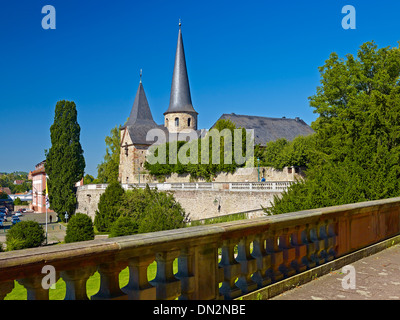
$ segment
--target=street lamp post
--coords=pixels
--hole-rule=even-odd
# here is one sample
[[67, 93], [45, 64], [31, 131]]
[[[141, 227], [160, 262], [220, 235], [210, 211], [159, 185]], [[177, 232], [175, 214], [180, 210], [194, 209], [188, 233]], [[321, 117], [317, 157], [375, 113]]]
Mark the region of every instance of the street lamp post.
[[258, 182], [260, 182], [260, 160], [261, 159], [257, 158], [258, 166]]

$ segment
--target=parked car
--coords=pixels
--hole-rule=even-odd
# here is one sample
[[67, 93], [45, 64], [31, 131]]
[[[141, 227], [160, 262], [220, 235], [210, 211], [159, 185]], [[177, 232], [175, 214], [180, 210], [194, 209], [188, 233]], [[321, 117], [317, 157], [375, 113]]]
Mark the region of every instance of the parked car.
[[19, 217], [14, 215], [12, 218], [12, 224], [14, 225], [19, 222], [21, 221]]
[[17, 217], [22, 216], [22, 213], [19, 211], [18, 211], [13, 215]]

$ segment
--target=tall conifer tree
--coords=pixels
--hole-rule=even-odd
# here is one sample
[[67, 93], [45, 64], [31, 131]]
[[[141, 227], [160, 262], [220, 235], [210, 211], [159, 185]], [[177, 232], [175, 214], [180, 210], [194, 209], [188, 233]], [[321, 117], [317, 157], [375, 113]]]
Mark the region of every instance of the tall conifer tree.
[[59, 214], [63, 221], [66, 211], [70, 216], [75, 212], [77, 200], [75, 193], [75, 183], [81, 180], [84, 174], [85, 162], [83, 154], [83, 150], [80, 143], [80, 127], [77, 121], [77, 112], [75, 103], [64, 100], [57, 102], [55, 109], [54, 124], [50, 127], [51, 143], [51, 147], [46, 155], [46, 163], [45, 167], [48, 178], [48, 189], [50, 204], [50, 208]]

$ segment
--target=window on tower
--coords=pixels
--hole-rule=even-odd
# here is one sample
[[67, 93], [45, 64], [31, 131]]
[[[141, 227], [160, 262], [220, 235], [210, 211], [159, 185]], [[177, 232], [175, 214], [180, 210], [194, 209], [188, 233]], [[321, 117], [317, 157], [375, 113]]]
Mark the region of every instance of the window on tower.
[[191, 125], [191, 118], [188, 118], [187, 123], [188, 127], [192, 126]]
[[179, 118], [175, 118], [175, 126], [178, 127], [179, 125]]

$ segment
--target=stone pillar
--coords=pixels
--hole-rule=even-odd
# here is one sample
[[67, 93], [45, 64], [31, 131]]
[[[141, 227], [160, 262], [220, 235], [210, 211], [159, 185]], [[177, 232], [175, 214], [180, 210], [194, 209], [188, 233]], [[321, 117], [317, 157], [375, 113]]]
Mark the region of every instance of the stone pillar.
[[98, 270], [100, 274], [100, 287], [99, 292], [91, 297], [92, 300], [124, 300], [128, 298], [127, 294], [121, 291], [119, 284], [119, 274], [126, 265], [123, 265], [119, 263], [111, 262], [112, 263], [103, 264], [99, 265]]
[[156, 288], [154, 287], [148, 282], [147, 273], [148, 266], [153, 262], [155, 258], [153, 254], [148, 256], [137, 257], [129, 259], [128, 265], [129, 267], [129, 281], [126, 286], [122, 288], [122, 291], [127, 294], [129, 299], [140, 300], [156, 300]]

